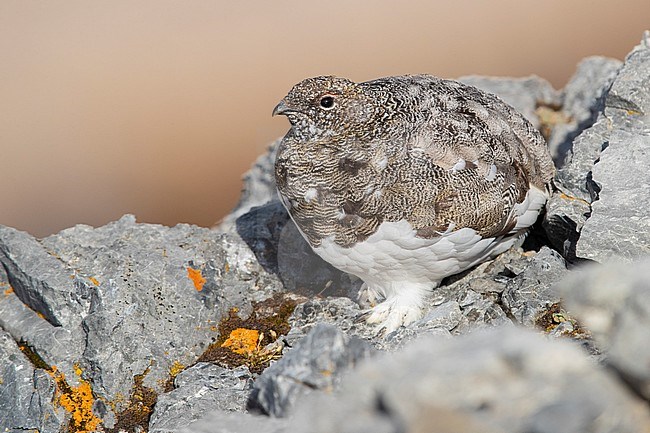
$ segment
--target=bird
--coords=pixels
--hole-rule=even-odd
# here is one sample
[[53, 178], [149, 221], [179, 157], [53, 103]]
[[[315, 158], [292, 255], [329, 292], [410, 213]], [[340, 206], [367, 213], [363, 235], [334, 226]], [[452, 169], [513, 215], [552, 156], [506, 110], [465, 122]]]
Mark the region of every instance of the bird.
[[497, 96], [461, 82], [428, 75], [403, 75], [387, 77], [359, 83], [338, 76], [319, 76], [305, 79], [294, 86], [273, 110], [273, 115], [285, 115], [291, 124], [277, 149], [274, 172], [279, 197], [294, 223], [315, 253], [338, 269], [358, 277], [363, 281], [359, 297], [372, 305], [361, 316], [385, 335], [422, 318], [425, 305], [444, 278], [466, 270], [522, 243], [530, 226], [534, 224], [551, 194], [555, 168], [544, 138], [525, 117]]

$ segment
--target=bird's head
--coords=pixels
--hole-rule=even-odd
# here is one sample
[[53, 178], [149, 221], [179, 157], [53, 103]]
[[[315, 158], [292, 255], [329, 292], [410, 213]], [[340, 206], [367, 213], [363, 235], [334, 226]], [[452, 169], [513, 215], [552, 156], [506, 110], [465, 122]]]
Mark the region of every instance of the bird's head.
[[376, 114], [376, 105], [371, 96], [366, 94], [363, 87], [347, 79], [330, 76], [321, 76], [306, 79], [295, 85], [291, 90], [273, 110], [273, 115], [286, 115], [292, 125], [293, 133], [304, 140], [325, 139], [335, 140], [351, 137], [359, 138], [364, 134], [368, 134], [372, 128], [370, 124]]

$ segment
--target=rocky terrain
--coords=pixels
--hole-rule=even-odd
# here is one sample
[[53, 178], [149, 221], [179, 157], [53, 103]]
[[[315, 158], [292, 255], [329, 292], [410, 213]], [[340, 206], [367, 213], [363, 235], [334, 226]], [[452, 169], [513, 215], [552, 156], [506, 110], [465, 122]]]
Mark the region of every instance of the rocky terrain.
[[43, 239], [0, 225], [0, 432], [183, 432], [188, 433], [383, 432], [650, 432], [650, 179], [650, 33], [623, 61], [599, 57], [586, 58], [561, 92], [538, 76], [523, 79], [464, 77], [463, 81], [497, 94], [527, 116], [545, 134], [558, 168], [555, 193], [524, 245], [460, 275], [448, 278], [433, 296], [422, 319], [383, 337], [357, 318], [363, 309], [354, 300], [360, 281], [329, 266], [312, 253], [276, 199], [271, 172], [275, 142], [245, 176], [241, 202], [219, 227], [210, 229], [187, 225], [171, 227], [138, 223], [130, 214], [103, 227], [76, 226]]

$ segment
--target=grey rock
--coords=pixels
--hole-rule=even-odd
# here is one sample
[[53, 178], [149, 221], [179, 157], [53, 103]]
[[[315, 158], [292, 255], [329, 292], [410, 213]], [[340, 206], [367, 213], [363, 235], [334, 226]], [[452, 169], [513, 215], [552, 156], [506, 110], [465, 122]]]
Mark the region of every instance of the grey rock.
[[462, 432], [541, 432], [560, 431], [568, 433], [588, 432], [647, 432], [650, 427], [650, 414], [647, 404], [633, 395], [613, 376], [587, 359], [581, 350], [569, 342], [547, 339], [537, 334], [513, 327], [489, 329], [453, 339], [429, 337], [417, 340], [401, 351], [368, 361], [347, 377], [340, 391], [330, 395], [318, 395], [308, 399], [296, 408], [296, 415], [287, 431], [313, 433], [339, 431], [349, 433], [372, 431], [364, 426], [375, 424], [377, 431]]
[[[645, 218], [641, 218], [647, 197], [647, 173], [643, 168], [648, 162], [648, 141], [650, 133], [649, 61], [647, 33], [643, 42], [628, 55], [622, 67], [610, 59], [590, 59], [580, 66], [571, 84], [567, 86], [565, 98], [569, 110], [571, 102], [569, 94], [581, 88], [595, 96], [602, 91], [599, 103], [590, 107], [591, 119], [599, 106], [596, 122], [574, 139], [563, 165], [557, 172], [556, 184], [559, 190], [548, 203], [544, 224], [550, 242], [571, 262], [587, 259], [601, 261], [613, 257], [626, 257], [630, 259], [648, 253], [648, 239], [644, 234], [647, 229]], [[583, 125], [588, 125], [587, 111], [574, 108], [576, 119], [585, 118]], [[595, 86], [584, 82], [594, 80]]]
[[638, 129], [639, 118], [630, 114], [648, 112], [636, 108], [643, 108], [643, 103], [638, 99], [643, 98], [643, 76], [646, 70], [643, 64], [647, 45], [643, 42], [629, 54], [624, 64], [620, 69], [609, 90], [604, 94], [605, 102], [593, 126], [585, 130], [574, 142], [572, 151], [568, 154], [564, 166], [558, 171], [558, 177], [565, 188], [575, 196], [590, 201], [596, 197], [598, 191], [593, 191], [590, 178], [593, 165], [599, 158], [601, 152], [608, 146], [609, 136], [612, 131], [620, 129]]
[[650, 277], [647, 272], [650, 267], [650, 258], [645, 259], [631, 264], [617, 263], [606, 265], [592, 265], [569, 276], [558, 284], [558, 289], [570, 313], [576, 315], [581, 324], [591, 331], [598, 346], [604, 351], [606, 363], [612, 367], [641, 395], [650, 401], [650, 349], [648, 342], [650, 331]]
[[589, 202], [584, 199], [571, 196], [561, 190], [552, 195], [546, 205], [546, 211], [544, 215], [542, 224], [550, 243], [556, 250], [561, 252], [562, 256], [570, 262], [576, 262], [576, 246], [582, 229], [586, 221], [591, 214], [591, 207]]
[[455, 300], [459, 305], [463, 318], [453, 330], [452, 334], [463, 334], [480, 328], [510, 325], [514, 322], [527, 326], [534, 326], [536, 317], [541, 314], [551, 305], [559, 301], [557, 294], [551, 288], [553, 283], [558, 280], [567, 272], [564, 260], [559, 254], [547, 247], [542, 247], [538, 253], [530, 252], [524, 253], [521, 249], [513, 248], [492, 261], [480, 265], [451, 283], [442, 286], [435, 291], [444, 299]]
[[609, 89], [622, 64], [620, 60], [599, 56], [584, 58], [578, 65], [576, 71], [562, 91], [561, 98], [563, 115], [569, 120], [565, 123], [555, 124], [547, 141], [551, 152], [557, 165], [562, 166], [568, 153], [571, 149], [573, 140], [584, 130], [593, 124], [604, 105], [603, 98]]
[[286, 290], [308, 297], [319, 296], [355, 296], [361, 281], [335, 268], [315, 254], [289, 217], [285, 209], [279, 201], [272, 201], [264, 205], [252, 208], [237, 219], [235, 224], [237, 233], [255, 254], [259, 262], [267, 272], [274, 273], [280, 277]]
[[[50, 365], [63, 372], [70, 386], [76, 386], [82, 378], [90, 383], [97, 402], [96, 412], [109, 429], [128, 405], [135, 375], [145, 375], [141, 384], [157, 393], [162, 392], [174, 364], [191, 365], [217, 336], [216, 326], [232, 307], [237, 307], [243, 316], [251, 312], [251, 303], [267, 298], [282, 288], [280, 281], [263, 270], [250, 250], [237, 238], [215, 231], [181, 224], [173, 228], [148, 224], [137, 224], [132, 216], [126, 216], [118, 221], [96, 229], [86, 226], [77, 226], [39, 241], [26, 234], [7, 228], [0, 229], [0, 260], [13, 287], [21, 287], [21, 293], [37, 292], [39, 296], [23, 296], [30, 304], [20, 302], [17, 293], [0, 299], [0, 325], [16, 340], [23, 339]], [[188, 268], [200, 271], [203, 284], [192, 280]]]
[[22, 302], [15, 292], [10, 289], [6, 289], [0, 296], [0, 327], [11, 335], [15, 341], [23, 341], [33, 348], [47, 365], [55, 367], [66, 376], [68, 384], [72, 386], [79, 386], [78, 376], [74, 373], [74, 364], [79, 362], [82, 357], [85, 344], [84, 334], [80, 325], [70, 328], [53, 325], [38, 312], [32, 309]]
[[560, 302], [560, 298], [552, 286], [568, 273], [564, 260], [556, 251], [544, 246], [532, 259], [524, 271], [509, 281], [503, 294], [502, 301], [505, 308], [518, 324], [533, 327], [537, 319], [552, 305]]
[[57, 433], [62, 430], [65, 420], [65, 411], [60, 407], [56, 407], [53, 403], [55, 386], [51, 377], [41, 369], [34, 368], [31, 363], [8, 333], [0, 329], [0, 432], [15, 432], [33, 430], [45, 433]]
[[441, 305], [435, 306], [424, 315], [424, 317], [406, 327], [402, 327], [394, 331], [378, 341], [375, 346], [384, 350], [393, 351], [400, 349], [410, 341], [424, 335], [451, 336], [451, 331], [458, 326], [463, 317], [459, 304], [455, 301], [445, 301]]
[[90, 289], [87, 282], [77, 276], [74, 268], [66, 265], [58, 258], [51, 254], [34, 238], [25, 232], [6, 227], [0, 227], [0, 261], [4, 267], [9, 281], [18, 297], [28, 306], [39, 313], [54, 326], [74, 327], [79, 325], [81, 321], [88, 313], [90, 306]]
[[421, 319], [415, 322], [413, 327], [417, 329], [427, 329], [442, 328], [447, 330], [451, 330], [457, 326], [460, 320], [461, 312], [458, 302], [452, 301], [448, 301], [434, 308], [430, 311]]
[[257, 416], [245, 413], [216, 411], [210, 413], [200, 420], [185, 428], [180, 429], [178, 433], [279, 433], [290, 432], [286, 429], [287, 419], [271, 418], [264, 416]]
[[5, 267], [0, 264], [0, 287], [3, 291], [8, 289], [10, 285], [9, 282], [8, 277], [4, 268]]
[[[647, 120], [648, 130], [643, 135], [624, 131], [615, 131], [610, 135], [608, 147], [601, 153], [600, 160], [593, 168], [593, 179], [600, 185], [599, 199], [592, 203], [592, 214], [584, 224], [576, 249], [577, 256], [601, 262], [605, 262], [615, 257], [631, 260], [650, 254], [650, 220], [648, 216], [648, 208], [650, 204], [650, 173], [647, 169], [650, 165], [650, 115]], [[650, 73], [648, 73], [648, 88], [650, 101]], [[650, 55], [647, 68], [650, 72]]]
[[607, 106], [612, 108], [630, 111], [637, 114], [646, 114], [650, 112], [650, 99], [647, 91], [648, 87], [648, 71], [647, 67], [650, 55], [650, 31], [646, 30], [639, 45], [638, 45], [626, 56], [622, 70], [611, 89], [607, 97]]
[[468, 76], [458, 78], [459, 81], [497, 95], [525, 116], [536, 128], [540, 128], [540, 120], [536, 112], [537, 108], [541, 105], [555, 107], [561, 105], [561, 96], [559, 91], [555, 90], [549, 82], [544, 79], [537, 76], [533, 76], [522, 78]]
[[525, 266], [514, 265], [516, 261], [527, 260], [522, 254], [521, 250], [515, 248], [506, 252], [490, 262], [483, 263], [461, 277], [456, 277], [456, 280], [438, 288], [437, 292], [441, 298], [456, 300], [460, 307], [463, 316], [458, 326], [453, 330], [453, 334], [458, 335], [473, 331], [477, 329], [512, 324], [511, 320], [506, 315], [500, 303], [501, 293], [505, 290], [508, 276], [517, 275], [507, 267], [511, 267], [520, 273]]
[[459, 294], [459, 299], [462, 306], [463, 318], [453, 333], [458, 335], [474, 331], [475, 330], [490, 327], [512, 325], [512, 321], [506, 314], [498, 299], [493, 297], [488, 294], [481, 294], [477, 293], [472, 290], [467, 290]]
[[315, 390], [331, 391], [336, 388], [342, 374], [363, 360], [371, 356], [373, 351], [370, 345], [365, 341], [355, 337], [350, 337], [331, 325], [319, 324], [278, 361], [265, 370], [255, 383], [249, 399], [248, 409], [277, 417], [282, 417], [288, 415], [297, 401]]
[[602, 138], [594, 141], [593, 147], [602, 147], [599, 159], [592, 169], [592, 214], [585, 223], [576, 247], [577, 256], [601, 262], [606, 261], [614, 257], [632, 260], [650, 253], [650, 223], [647, 218], [648, 198], [650, 194], [650, 173], [647, 169], [650, 163], [650, 41], [650, 36], [646, 33], [646, 39], [628, 55], [606, 98], [606, 107], [600, 122], [607, 123], [608, 132], [605, 143], [601, 143]]
[[233, 228], [237, 219], [254, 207], [263, 205], [273, 200], [277, 200], [277, 194], [273, 169], [275, 158], [276, 149], [282, 139], [279, 139], [268, 145], [266, 152], [258, 157], [253, 165], [243, 176], [243, 183], [239, 201], [231, 213], [224, 218], [217, 227], [221, 230], [227, 231]]
[[224, 412], [245, 412], [246, 402], [252, 386], [252, 376], [248, 368], [244, 366], [231, 370], [208, 363], [199, 363], [179, 373], [174, 382], [175, 389], [159, 396], [149, 422], [149, 433], [157, 433], [178, 432], [211, 411], [218, 410]]
[[292, 345], [311, 331], [317, 323], [325, 323], [333, 325], [347, 334], [360, 336], [360, 332], [355, 328], [358, 324], [355, 319], [360, 315], [362, 311], [357, 303], [346, 297], [331, 297], [327, 298], [314, 298], [298, 305], [289, 319], [291, 330], [287, 337], [287, 341]]
[[295, 344], [312, 330], [318, 324], [322, 323], [332, 325], [348, 335], [364, 339], [369, 342], [377, 349], [385, 349], [386, 340], [380, 335], [375, 327], [367, 324], [362, 318], [363, 311], [356, 302], [347, 297], [329, 297], [327, 298], [314, 298], [298, 305], [289, 319], [291, 329], [285, 339], [291, 347]]
[[608, 139], [611, 129], [611, 124], [609, 119], [601, 112], [593, 125], [585, 130], [573, 141], [572, 148], [567, 157], [564, 164], [557, 172], [556, 176], [561, 190], [571, 197], [578, 198], [591, 203], [597, 195], [597, 186], [593, 183], [592, 176], [592, 170], [595, 163], [598, 160], [603, 149], [607, 147]]

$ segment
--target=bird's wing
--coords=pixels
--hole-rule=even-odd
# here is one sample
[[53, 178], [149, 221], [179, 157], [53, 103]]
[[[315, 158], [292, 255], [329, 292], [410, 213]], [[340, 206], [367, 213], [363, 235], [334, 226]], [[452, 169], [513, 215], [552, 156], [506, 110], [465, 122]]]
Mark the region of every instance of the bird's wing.
[[419, 153], [433, 164], [445, 170], [443, 178], [436, 181], [438, 189], [434, 202], [438, 227], [452, 226], [457, 228], [472, 227], [484, 236], [501, 236], [515, 232], [532, 224], [546, 199], [544, 193], [528, 194], [532, 186], [537, 185], [537, 190], [549, 180], [540, 178], [541, 169], [535, 153], [531, 152], [532, 147], [544, 145], [542, 138], [523, 117], [498, 98], [469, 86], [459, 86], [432, 103], [433, 114], [412, 139], [411, 153]]

